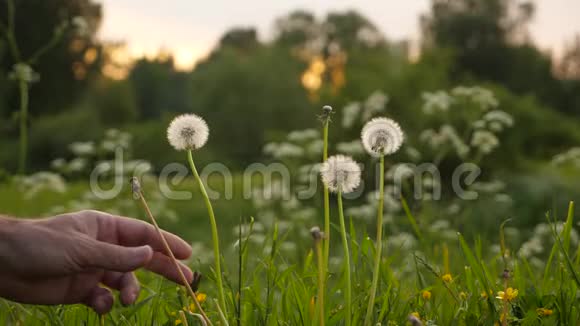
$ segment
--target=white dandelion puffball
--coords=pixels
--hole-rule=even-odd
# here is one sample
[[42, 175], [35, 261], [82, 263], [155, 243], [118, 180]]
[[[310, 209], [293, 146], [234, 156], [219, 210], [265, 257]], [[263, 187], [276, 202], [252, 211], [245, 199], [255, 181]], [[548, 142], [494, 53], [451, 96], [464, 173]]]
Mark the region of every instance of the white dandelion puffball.
[[167, 137], [170, 144], [177, 150], [193, 150], [201, 148], [207, 142], [209, 134], [209, 129], [207, 123], [200, 117], [194, 114], [183, 114], [173, 119], [167, 130]]
[[322, 180], [326, 187], [332, 192], [336, 192], [349, 193], [355, 190], [359, 186], [361, 178], [361, 170], [359, 165], [350, 157], [342, 155], [336, 155], [328, 158], [327, 161], [322, 164], [320, 173], [321, 173]]
[[373, 156], [378, 157], [394, 153], [400, 149], [404, 139], [404, 135], [398, 123], [388, 118], [374, 118], [363, 127], [361, 134], [361, 138], [363, 146], [368, 153]]

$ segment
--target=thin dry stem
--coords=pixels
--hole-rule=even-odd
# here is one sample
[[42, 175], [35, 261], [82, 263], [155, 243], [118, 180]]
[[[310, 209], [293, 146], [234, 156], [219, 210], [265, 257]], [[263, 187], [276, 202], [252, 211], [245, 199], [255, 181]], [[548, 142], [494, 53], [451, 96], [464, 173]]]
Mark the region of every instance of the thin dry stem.
[[177, 270], [183, 283], [192, 299], [196, 307], [208, 325], [212, 325], [211, 321], [208, 318], [201, 306], [194, 292], [190, 286], [172, 251], [156, 221], [141, 191], [137, 189], [137, 193], [142, 204], [147, 214], [161, 239], [163, 244], [166, 251], [169, 255], [174, 266]]

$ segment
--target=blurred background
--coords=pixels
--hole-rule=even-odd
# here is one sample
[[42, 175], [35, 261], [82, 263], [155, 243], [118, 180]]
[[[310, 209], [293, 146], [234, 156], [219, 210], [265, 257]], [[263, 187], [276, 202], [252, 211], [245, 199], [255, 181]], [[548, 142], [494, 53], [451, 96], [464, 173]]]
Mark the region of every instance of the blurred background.
[[[549, 208], [559, 210], [568, 200], [579, 197], [580, 170], [580, 2], [573, 0], [535, 1], [493, 0], [322, 1], [310, 2], [296, 0], [231, 2], [218, 0], [201, 3], [183, 0], [162, 1], [148, 0], [0, 0], [0, 179], [0, 209], [8, 214], [39, 215], [79, 208], [100, 208], [131, 214], [131, 203], [98, 201], [87, 192], [88, 174], [99, 164], [111, 159], [115, 146], [126, 148], [126, 160], [133, 164], [146, 162], [153, 177], [168, 163], [185, 159], [168, 145], [164, 133], [172, 116], [191, 111], [205, 118], [211, 127], [210, 142], [196, 156], [200, 165], [218, 161], [239, 172], [252, 162], [283, 161], [297, 169], [319, 160], [318, 142], [320, 123], [317, 118], [323, 105], [330, 104], [336, 111], [331, 128], [331, 153], [361, 154], [356, 140], [363, 122], [376, 115], [386, 115], [400, 122], [408, 137], [406, 148], [389, 162], [435, 162], [442, 169], [443, 181], [460, 162], [475, 162], [483, 168], [481, 189], [492, 195], [461, 205], [448, 193], [438, 204], [415, 199], [410, 203], [424, 226], [443, 219], [448, 227], [481, 232], [493, 238], [502, 220], [512, 216], [514, 229], [522, 231], [520, 243], [524, 243]], [[226, 229], [238, 223], [241, 216], [261, 216], [264, 225], [270, 216], [291, 220], [299, 213], [303, 221], [318, 221], [319, 198], [304, 203], [266, 208], [268, 204], [238, 200], [216, 205]], [[18, 168], [21, 92], [16, 64], [30, 57], [28, 76], [29, 95], [27, 175], [35, 178], [13, 181]], [[200, 214], [199, 221], [207, 222], [201, 203], [172, 203], [154, 196], [159, 214], [171, 217], [165, 222], [169, 228], [178, 229], [178, 219]], [[393, 232], [409, 231], [409, 226], [395, 218], [402, 214], [396, 200], [388, 211]], [[362, 199], [349, 204], [357, 209], [350, 214], [363, 217], [373, 202]], [[36, 189], [43, 181], [52, 185], [46, 189]]]

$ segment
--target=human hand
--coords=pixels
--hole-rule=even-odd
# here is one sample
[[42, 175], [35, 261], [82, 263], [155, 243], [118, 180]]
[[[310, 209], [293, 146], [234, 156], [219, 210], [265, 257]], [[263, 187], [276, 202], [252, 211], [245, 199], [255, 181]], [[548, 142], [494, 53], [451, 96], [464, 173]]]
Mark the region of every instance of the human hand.
[[[135, 302], [140, 290], [140, 285], [133, 272], [140, 268], [145, 268], [178, 283], [182, 283], [180, 278], [169, 257], [165, 253], [163, 245], [153, 226], [142, 221], [108, 214], [96, 211], [82, 211], [39, 220], [0, 219], [0, 296], [17, 302], [35, 304], [70, 304], [81, 303], [93, 308], [98, 314], [104, 314], [111, 310], [114, 300], [111, 291], [100, 284], [119, 291], [122, 304], [129, 305]], [[166, 232], [164, 234], [176, 258], [185, 259], [191, 255], [191, 248], [183, 239]], [[187, 266], [179, 264], [188, 282], [192, 281], [192, 272]]]

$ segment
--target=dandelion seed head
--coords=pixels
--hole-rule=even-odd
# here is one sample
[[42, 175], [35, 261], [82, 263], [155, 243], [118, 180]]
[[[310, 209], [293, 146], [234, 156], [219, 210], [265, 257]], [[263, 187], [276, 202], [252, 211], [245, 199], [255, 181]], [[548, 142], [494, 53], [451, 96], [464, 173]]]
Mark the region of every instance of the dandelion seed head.
[[200, 117], [194, 114], [186, 114], [175, 117], [167, 129], [167, 137], [170, 144], [177, 150], [195, 150], [204, 146], [208, 139], [209, 133], [209, 129], [205, 121]]
[[360, 183], [361, 177], [361, 170], [358, 164], [350, 157], [342, 155], [336, 155], [328, 158], [328, 160], [322, 164], [321, 173], [322, 180], [326, 187], [332, 192], [350, 193], [356, 189]]
[[392, 154], [399, 150], [404, 140], [404, 135], [398, 123], [388, 118], [374, 118], [365, 125], [362, 130], [361, 135], [362, 142], [365, 149], [370, 155], [377, 157]]
[[315, 226], [310, 229], [310, 233], [315, 241], [319, 241], [323, 239], [324, 239], [325, 235], [324, 234], [318, 226]]

